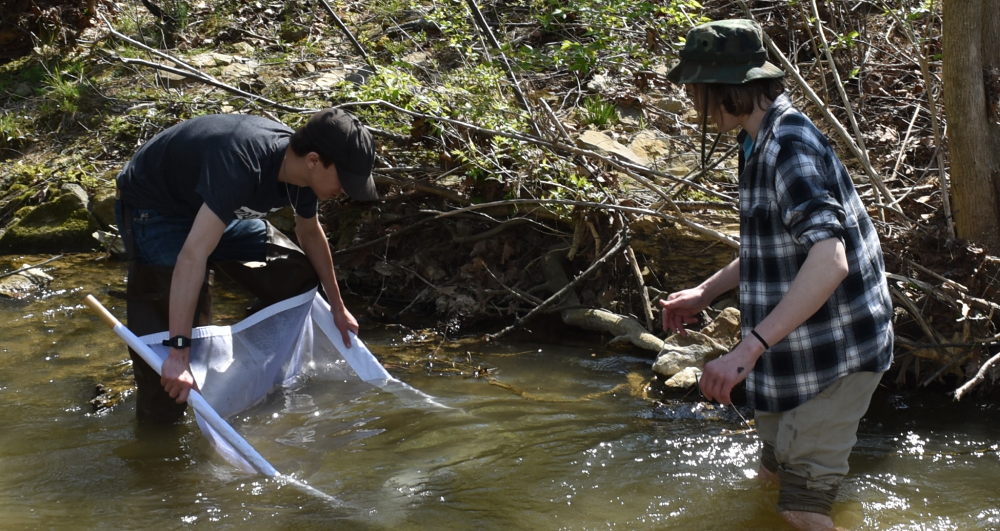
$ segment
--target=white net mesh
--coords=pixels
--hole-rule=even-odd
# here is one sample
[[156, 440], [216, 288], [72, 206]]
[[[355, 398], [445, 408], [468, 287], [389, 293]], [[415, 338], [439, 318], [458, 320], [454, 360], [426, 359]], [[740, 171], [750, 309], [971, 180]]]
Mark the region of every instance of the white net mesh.
[[[356, 393], [360, 387], [378, 386], [408, 401], [441, 407], [433, 399], [392, 377], [357, 337], [351, 336], [351, 348], [346, 348], [332, 318], [329, 305], [314, 290], [263, 309], [241, 322], [231, 326], [207, 326], [192, 330], [191, 369], [202, 395], [222, 418], [230, 417], [260, 402], [277, 389], [295, 386], [307, 379], [345, 382], [344, 390]], [[236, 466], [248, 472], [256, 472], [249, 461], [223, 439], [201, 416], [197, 415], [198, 425], [223, 457]], [[140, 337], [158, 357], [165, 360], [170, 350], [160, 343], [169, 337], [167, 331]]]

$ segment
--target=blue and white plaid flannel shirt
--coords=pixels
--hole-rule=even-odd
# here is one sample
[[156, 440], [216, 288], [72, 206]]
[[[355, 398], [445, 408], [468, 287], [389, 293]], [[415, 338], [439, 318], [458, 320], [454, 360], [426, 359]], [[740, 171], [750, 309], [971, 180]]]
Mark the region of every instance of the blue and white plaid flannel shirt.
[[777, 412], [790, 410], [819, 394], [839, 378], [860, 371], [884, 372], [891, 364], [893, 343], [892, 306], [884, 271], [884, 263], [878, 236], [847, 171], [824, 136], [806, 116], [793, 107], [787, 95], [780, 95], [766, 113], [752, 151], [739, 179], [741, 223], [740, 264], [740, 293], [743, 337], [774, 309], [791, 286], [812, 245], [826, 239], [839, 238], [845, 246], [850, 271], [823, 307], [785, 338], [773, 346], [760, 358], [746, 382], [748, 403], [760, 411]]

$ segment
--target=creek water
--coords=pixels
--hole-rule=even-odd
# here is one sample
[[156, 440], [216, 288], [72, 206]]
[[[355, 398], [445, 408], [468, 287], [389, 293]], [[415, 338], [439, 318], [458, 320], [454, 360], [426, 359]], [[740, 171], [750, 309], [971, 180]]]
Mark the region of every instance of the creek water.
[[[629, 373], [650, 377], [650, 366], [642, 359], [572, 342], [518, 342], [438, 354], [444, 359], [459, 356], [476, 365], [494, 367], [492, 384], [488, 379], [393, 370], [398, 377], [453, 409], [416, 408], [379, 389], [346, 392], [331, 382], [313, 382], [279, 393], [230, 421], [277, 469], [341, 500], [334, 504], [282, 482], [242, 473], [220, 458], [201, 435], [192, 419], [172, 429], [152, 429], [135, 423], [132, 397], [99, 415], [89, 403], [98, 382], [127, 382], [128, 357], [122, 342], [80, 303], [91, 292], [124, 320], [124, 305], [108, 295], [109, 290], [124, 290], [125, 266], [90, 255], [67, 256], [45, 267], [55, 279], [46, 290], [20, 300], [0, 301], [0, 529], [311, 529], [556, 530], [638, 529], [747, 530], [788, 529], [774, 510], [778, 490], [756, 480], [758, 442], [754, 434], [730, 423], [665, 419], [623, 386]], [[940, 393], [905, 394], [882, 388], [861, 425], [848, 479], [841, 488], [833, 519], [844, 527], [869, 530], [1000, 529], [1000, 403], [952, 403]], [[360, 335], [377, 356], [412, 346], [430, 354], [437, 344], [421, 344], [400, 328], [371, 328]], [[240, 295], [216, 290], [216, 308], [223, 324], [239, 313]], [[45, 258], [2, 257], [0, 272]]]

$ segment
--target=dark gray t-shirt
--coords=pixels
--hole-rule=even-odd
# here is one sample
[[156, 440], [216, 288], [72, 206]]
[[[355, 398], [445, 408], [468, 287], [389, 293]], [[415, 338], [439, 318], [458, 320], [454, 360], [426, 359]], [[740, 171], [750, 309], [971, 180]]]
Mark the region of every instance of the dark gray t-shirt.
[[278, 174], [293, 130], [280, 123], [260, 117], [247, 115], [209, 115], [190, 119], [166, 129], [142, 146], [118, 176], [117, 181], [123, 202], [135, 208], [151, 209], [165, 215], [194, 218], [203, 202], [227, 225], [235, 219], [261, 218], [271, 212], [293, 203], [297, 214], [308, 219], [315, 216], [318, 198], [310, 188], [284, 184], [278, 181]]

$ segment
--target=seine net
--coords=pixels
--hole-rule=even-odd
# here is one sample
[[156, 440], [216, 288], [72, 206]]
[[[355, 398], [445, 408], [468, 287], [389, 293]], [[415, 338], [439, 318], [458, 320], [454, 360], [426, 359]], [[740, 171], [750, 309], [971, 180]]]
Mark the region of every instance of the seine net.
[[[235, 325], [198, 327], [192, 331], [191, 368], [202, 395], [222, 418], [230, 417], [259, 403], [276, 390], [295, 387], [308, 380], [339, 381], [345, 393], [355, 394], [364, 389], [378, 387], [391, 392], [411, 405], [442, 407], [429, 396], [392, 377], [357, 337], [351, 335], [351, 348], [344, 346], [341, 334], [334, 324], [329, 305], [313, 290], [263, 309]], [[225, 441], [197, 412], [197, 424], [220, 454], [235, 466], [252, 473], [256, 470], [239, 451]], [[167, 331], [140, 337], [162, 359], [167, 358], [169, 347], [162, 346], [162, 340], [169, 338]]]

